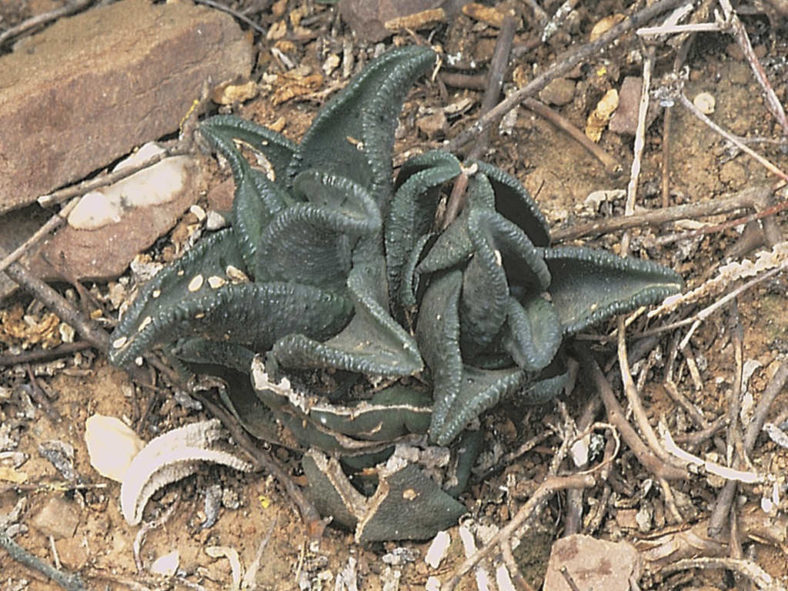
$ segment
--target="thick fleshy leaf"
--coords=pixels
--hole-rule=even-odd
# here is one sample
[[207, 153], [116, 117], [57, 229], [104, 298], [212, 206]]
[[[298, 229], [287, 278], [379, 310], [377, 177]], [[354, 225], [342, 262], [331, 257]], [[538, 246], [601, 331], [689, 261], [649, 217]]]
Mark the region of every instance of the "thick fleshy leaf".
[[507, 308], [507, 319], [503, 337], [503, 346], [518, 366], [526, 371], [533, 372], [539, 371], [548, 366], [555, 356], [562, 342], [562, 326], [551, 302], [534, 295], [521, 304], [513, 298], [509, 298]]
[[432, 375], [434, 403], [430, 429], [430, 435], [434, 441], [436, 432], [441, 432], [451, 407], [460, 390], [462, 375], [462, 360], [460, 352], [459, 331], [459, 300], [462, 284], [462, 274], [458, 271], [452, 271], [441, 276], [433, 277], [430, 285], [425, 292], [419, 312], [416, 328], [416, 336], [422, 356]]
[[459, 344], [459, 298], [462, 279], [460, 271], [454, 271], [434, 279], [424, 296], [417, 324], [417, 338], [426, 363], [432, 373], [434, 406], [429, 432], [431, 440], [440, 445], [447, 445], [463, 431], [469, 422], [496, 404], [502, 397], [518, 388], [526, 380], [526, 374], [518, 368], [498, 370], [482, 370], [462, 363]]
[[350, 303], [342, 296], [310, 286], [286, 283], [227, 283], [215, 288], [210, 285], [215, 276], [206, 279], [198, 274], [190, 283], [193, 288], [199, 276], [199, 287], [182, 293], [179, 301], [160, 308], [152, 307], [148, 316], [137, 324], [135, 333], [126, 332], [125, 326], [114, 334], [111, 349], [112, 361], [120, 366], [126, 364], [142, 351], [158, 343], [170, 342], [181, 337], [198, 337], [214, 340], [224, 340], [247, 346], [256, 351], [268, 349], [282, 336], [294, 333], [307, 334], [316, 338], [326, 338], [340, 330], [347, 323], [350, 313]]
[[499, 332], [506, 318], [510, 292], [509, 285], [512, 281], [530, 293], [540, 294], [550, 283], [550, 274], [538, 250], [518, 226], [492, 211], [471, 209], [468, 219], [468, 232], [474, 247], [474, 254], [464, 271], [460, 313], [461, 327], [461, 342], [463, 354], [467, 358], [487, 348]]
[[234, 172], [240, 163], [246, 160], [236, 146], [236, 142], [242, 142], [265, 157], [271, 165], [273, 180], [285, 186], [286, 178], [286, 170], [297, 148], [295, 144], [282, 135], [267, 128], [232, 115], [218, 115], [208, 119], [200, 125], [200, 132], [208, 141], [228, 159]]
[[561, 393], [569, 379], [569, 372], [565, 371], [545, 377], [540, 377], [528, 384], [515, 395], [515, 398], [527, 404], [543, 404], [550, 401]]
[[236, 176], [236, 189], [233, 204], [232, 225], [234, 229], [238, 244], [248, 269], [254, 270], [258, 259], [258, 247], [265, 227], [275, 214], [283, 210], [293, 204], [292, 198], [276, 185], [269, 180], [261, 171], [253, 169], [245, 163], [239, 166], [240, 176]]
[[549, 293], [566, 335], [573, 334], [613, 315], [630, 312], [641, 306], [653, 304], [681, 290], [683, 283], [681, 277], [673, 271], [654, 262], [632, 258], [621, 258], [609, 252], [578, 247], [544, 248], [544, 257], [552, 277]]
[[438, 237], [436, 241], [417, 268], [421, 275], [451, 268], [466, 262], [472, 254], [474, 247], [468, 231], [468, 220], [470, 212], [475, 210], [494, 211], [494, 195], [491, 184], [484, 174], [476, 174], [469, 179], [467, 190], [467, 199], [466, 204], [460, 214]]
[[419, 237], [429, 232], [433, 225], [435, 212], [440, 196], [440, 189], [443, 184], [460, 174], [459, 160], [446, 152], [432, 151], [413, 158], [406, 162], [401, 169], [397, 181], [397, 187], [386, 222], [385, 237], [385, 246], [389, 283], [392, 294], [398, 294], [400, 289], [402, 269]]
[[373, 61], [342, 90], [323, 107], [302, 140], [289, 169], [290, 176], [295, 177], [299, 172], [314, 168], [347, 177], [367, 188], [381, 206], [391, 193], [391, 154], [398, 115], [405, 97], [412, 83], [432, 66], [435, 60], [435, 53], [426, 47], [408, 46], [387, 52]]
[[235, 230], [239, 248], [248, 269], [253, 271], [262, 230], [274, 214], [293, 204], [294, 200], [282, 187], [281, 183], [275, 183], [264, 171], [252, 167], [243, 155], [236, 143], [240, 141], [259, 150], [267, 150], [273, 159], [271, 176], [284, 175], [284, 170], [296, 146], [281, 135], [247, 121], [231, 116], [217, 116], [205, 122], [200, 128], [203, 135], [230, 163], [236, 185], [232, 211], [232, 224]]
[[[498, 404], [500, 400], [520, 388], [527, 378], [526, 374], [518, 368], [512, 368], [497, 370], [485, 370], [465, 365], [462, 373], [461, 386], [448, 411], [446, 420], [440, 425], [430, 429], [430, 438], [439, 445], [448, 445], [464, 430], [471, 421]], [[439, 388], [436, 381], [434, 387]]]
[[310, 417], [327, 428], [353, 437], [375, 441], [392, 441], [397, 438], [410, 433], [426, 433], [429, 425], [431, 413], [431, 397], [425, 392], [398, 385], [394, 385], [376, 393], [370, 400], [350, 405], [317, 404], [310, 409]]
[[506, 218], [521, 228], [536, 246], [548, 246], [550, 242], [549, 229], [547, 222], [536, 203], [521, 183], [497, 167], [481, 161], [472, 161], [479, 166], [479, 171], [489, 177], [495, 196], [495, 209]]
[[262, 232], [255, 271], [255, 281], [290, 281], [342, 291], [351, 266], [355, 242], [360, 236], [378, 234], [382, 225], [378, 207], [364, 188], [349, 179], [310, 170], [295, 178], [294, 189], [309, 195], [310, 202], [292, 206], [278, 213]]
[[384, 263], [381, 256], [377, 262], [366, 266], [358, 265], [353, 268], [348, 278], [348, 292], [354, 303], [354, 315], [347, 327], [334, 337], [322, 343], [301, 334], [292, 334], [282, 339], [274, 345], [273, 354], [282, 366], [299, 368], [312, 367], [334, 368], [375, 375], [402, 376], [415, 374], [424, 367], [415, 340], [389, 315], [387, 301], [387, 286]]
[[402, 268], [400, 288], [396, 298], [397, 312], [403, 311], [407, 314], [415, 311], [417, 304], [417, 293], [420, 285], [418, 273], [416, 271], [417, 266], [430, 241], [434, 238], [434, 234], [429, 233], [422, 236], [417, 239]]
[[153, 318], [159, 316], [175, 306], [191, 293], [188, 288], [194, 282], [206, 282], [210, 277], [215, 284], [246, 280], [244, 260], [239, 250], [233, 229], [225, 229], [203, 239], [180, 258], [163, 269], [146, 284], [141, 289], [133, 303], [123, 315], [112, 336], [112, 343], [122, 343], [122, 346], [110, 346], [109, 357], [111, 362], [117, 365], [125, 365], [145, 351], [152, 336], [148, 333], [149, 340], [140, 339], [139, 335], [152, 323]]
[[359, 543], [366, 543], [390, 540], [421, 540], [433, 537], [437, 531], [443, 530], [455, 524], [468, 509], [445, 492], [417, 466], [403, 462], [397, 465], [386, 466], [378, 471], [380, 481], [375, 493], [370, 499], [368, 512], [359, 522], [356, 529], [355, 540]]

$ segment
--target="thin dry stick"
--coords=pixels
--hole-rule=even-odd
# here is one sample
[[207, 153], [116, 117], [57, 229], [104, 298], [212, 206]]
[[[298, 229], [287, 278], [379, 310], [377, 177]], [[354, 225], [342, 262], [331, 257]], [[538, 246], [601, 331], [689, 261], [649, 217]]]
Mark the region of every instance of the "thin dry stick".
[[[670, 150], [671, 130], [674, 110], [670, 106], [664, 110], [662, 157], [662, 207], [669, 207], [670, 195]], [[673, 71], [677, 76], [684, 64], [695, 38], [695, 34], [687, 33], [681, 33], [678, 38], [681, 45], [674, 58]], [[694, 10], [690, 18], [690, 24], [697, 24], [707, 20], [710, 12], [712, 3], [717, 0], [703, 0], [698, 8]]]
[[33, 275], [24, 267], [18, 263], [12, 263], [5, 271], [8, 276], [21, 287], [33, 295], [48, 308], [56, 314], [61, 320], [75, 329], [83, 339], [99, 350], [106, 352], [109, 344], [109, 334], [92, 321], [86, 318], [67, 300], [43, 281]]
[[78, 574], [61, 571], [37, 557], [18, 544], [8, 536], [5, 530], [0, 529], [0, 546], [8, 552], [12, 559], [22, 564], [28, 568], [37, 571], [50, 579], [64, 589], [68, 591], [85, 591], [87, 588]]
[[170, 157], [188, 154], [192, 151], [189, 142], [178, 142], [175, 146], [155, 155], [136, 166], [125, 167], [107, 174], [73, 185], [38, 198], [38, 203], [43, 207], [48, 207], [104, 186], [109, 185], [132, 175]]
[[763, 234], [767, 245], [773, 246], [782, 240], [782, 235], [778, 225], [774, 223], [769, 218], [784, 210], [788, 209], [788, 200], [753, 214], [745, 216], [717, 224], [705, 226], [696, 230], [688, 232], [671, 234], [657, 237], [654, 241], [655, 244], [663, 246], [679, 240], [687, 239], [701, 235], [711, 233], [720, 232], [733, 227], [747, 224], [753, 221], [764, 220], [763, 225]]
[[552, 232], [552, 239], [557, 242], [571, 240], [591, 235], [598, 235], [643, 226], [655, 226], [683, 219], [692, 219], [724, 213], [748, 207], [762, 209], [768, 207], [768, 200], [772, 193], [771, 188], [765, 185], [747, 188], [736, 194], [696, 204], [689, 204], [657, 209], [647, 212], [595, 221]]
[[[754, 412], [753, 417], [745, 432], [744, 439], [744, 450], [746, 454], [750, 454], [754, 447], [755, 442], [762, 429], [771, 406], [777, 396], [782, 390], [788, 380], [788, 361], [784, 361], [778, 369], [763, 392]], [[722, 531], [728, 518], [737, 487], [736, 481], [731, 480], [726, 483], [722, 490], [712, 511], [708, 531], [709, 535], [714, 538], [718, 537]], [[740, 462], [745, 458], [739, 458]]]
[[649, 447], [642, 441], [637, 433], [627, 420], [623, 409], [618, 402], [612, 388], [594, 359], [585, 347], [577, 347], [577, 351], [586, 372], [591, 375], [592, 380], [603, 401], [608, 414], [608, 421], [617, 428], [623, 440], [630, 448], [640, 463], [653, 474], [666, 480], [676, 480], [689, 478], [689, 474], [685, 469], [677, 467], [670, 463], [665, 463], [653, 453]]
[[78, 12], [86, 8], [92, 4], [93, 0], [79, 0], [56, 9], [30, 18], [0, 34], [0, 46], [13, 38], [18, 37], [37, 27], [71, 14]]
[[52, 349], [27, 351], [17, 354], [8, 354], [0, 355], [0, 367], [9, 366], [25, 363], [38, 363], [70, 355], [76, 352], [90, 348], [92, 345], [84, 340], [71, 343], [65, 343]]
[[[487, 84], [480, 110], [481, 115], [491, 110], [497, 103], [501, 93], [504, 77], [508, 68], [513, 39], [517, 24], [517, 20], [510, 14], [505, 16], [499, 33], [491, 62]], [[468, 158], [477, 159], [483, 155], [489, 142], [489, 134], [484, 134], [468, 153]]]
[[734, 37], [750, 65], [753, 72], [762, 89], [767, 107], [783, 129], [783, 134], [788, 136], [788, 119], [780, 101], [776, 95], [753, 49], [747, 32], [728, 0], [718, 0], [727, 20], [730, 24]]
[[541, 102], [535, 99], [528, 98], [523, 101], [523, 106], [537, 114], [551, 123], [566, 133], [579, 144], [602, 163], [608, 175], [615, 177], [619, 176], [623, 169], [622, 164], [613, 156], [600, 147], [598, 144], [592, 141], [580, 130], [569, 121], [558, 113]]
[[554, 65], [525, 86], [509, 96], [488, 112], [480, 117], [470, 127], [448, 142], [445, 149], [454, 152], [475, 138], [506, 113], [526, 99], [535, 95], [554, 79], [566, 74], [582, 61], [597, 54], [625, 33], [640, 26], [651, 19], [682, 4], [689, 0], [660, 0], [633, 14], [594, 41], [579, 47], [558, 58]]
[[514, 518], [504, 527], [483, 547], [463, 562], [454, 572], [449, 580], [441, 587], [441, 591], [451, 591], [456, 588], [462, 577], [473, 569], [478, 562], [489, 556], [503, 541], [512, 538], [517, 530], [524, 526], [529, 520], [535, 516], [540, 508], [554, 494], [562, 490], [574, 488], [589, 488], [596, 485], [596, 478], [590, 473], [565, 476], [548, 476], [529, 499], [518, 511]]
[[195, 0], [195, 3], [205, 5], [220, 11], [226, 12], [235, 18], [243, 22], [255, 30], [263, 35], [267, 35], [267, 31], [257, 23], [246, 16], [242, 13], [237, 11], [226, 5], [212, 0]]
[[44, 224], [29, 238], [22, 244], [0, 261], [0, 274], [12, 263], [17, 261], [28, 251], [40, 241], [61, 226], [66, 220], [72, 209], [76, 206], [78, 199], [74, 198], [61, 209], [62, 210], [53, 216]]
[[788, 181], [788, 175], [778, 168], [767, 159], [756, 152], [743, 143], [735, 136], [731, 134], [715, 123], [703, 113], [681, 92], [678, 97], [679, 102], [698, 119], [735, 146], [750, 156], [772, 173], [782, 179]]
[[738, 427], [738, 418], [740, 413], [743, 378], [743, 331], [739, 317], [737, 301], [734, 297], [730, 305], [730, 332], [733, 345], [735, 366], [734, 367], [733, 385], [730, 391], [728, 399], [728, 422], [726, 448], [726, 462], [728, 466], [732, 466], [734, 461], [734, 452], [738, 449], [740, 456], [742, 451], [741, 433]]
[[[674, 465], [673, 459], [663, 447], [650, 424], [643, 404], [632, 377], [628, 360], [626, 337], [626, 325], [624, 317], [619, 317], [618, 322], [618, 338], [617, 343], [619, 367], [625, 394], [640, 432], [645, 439], [652, 451], [661, 461], [668, 465]], [[643, 79], [636, 134], [634, 144], [634, 154], [629, 184], [627, 190], [627, 197], [624, 216], [629, 216], [633, 214], [637, 196], [638, 183], [643, 151], [645, 146], [646, 116], [648, 108], [651, 76], [655, 50], [652, 46], [646, 53], [643, 65]], [[625, 232], [621, 240], [621, 256], [626, 256], [629, 251], [629, 233]]]
[[695, 568], [712, 569], [726, 569], [737, 573], [752, 581], [760, 589], [766, 591], [785, 591], [786, 587], [774, 579], [758, 565], [751, 561], [720, 557], [701, 557], [703, 558], [683, 559], [662, 567], [660, 571], [663, 574], [669, 574]]

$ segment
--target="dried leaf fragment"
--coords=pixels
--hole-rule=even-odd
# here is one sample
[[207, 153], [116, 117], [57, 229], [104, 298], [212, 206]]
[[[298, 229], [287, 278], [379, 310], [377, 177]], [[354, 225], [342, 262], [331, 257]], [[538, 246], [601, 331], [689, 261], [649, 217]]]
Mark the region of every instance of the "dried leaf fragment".
[[604, 95], [588, 118], [585, 130], [585, 135], [594, 142], [598, 142], [604, 129], [605, 129], [610, 119], [618, 106], [618, 92], [614, 89], [610, 89]]
[[156, 491], [171, 483], [197, 472], [201, 462], [211, 462], [220, 464], [242, 471], [251, 471], [253, 468], [251, 464], [229, 453], [211, 447], [225, 435], [218, 419], [212, 419], [172, 430], [152, 440], [135, 456], [124, 477], [121, 488], [121, 508], [125, 519], [131, 525], [138, 525], [142, 519], [142, 513], [147, 502]]

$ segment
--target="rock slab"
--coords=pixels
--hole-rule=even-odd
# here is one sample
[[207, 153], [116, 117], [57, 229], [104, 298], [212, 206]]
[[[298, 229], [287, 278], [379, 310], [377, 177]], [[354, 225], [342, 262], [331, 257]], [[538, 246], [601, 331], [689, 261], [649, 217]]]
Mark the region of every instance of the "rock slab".
[[0, 212], [23, 206], [58, 187], [79, 180], [146, 142], [176, 131], [206, 82], [218, 83], [250, 74], [253, 52], [250, 40], [228, 14], [182, 1], [154, 5], [148, 0], [122, 0], [114, 4], [95, 8], [72, 18], [62, 19], [45, 31], [20, 43], [12, 53], [0, 59]]

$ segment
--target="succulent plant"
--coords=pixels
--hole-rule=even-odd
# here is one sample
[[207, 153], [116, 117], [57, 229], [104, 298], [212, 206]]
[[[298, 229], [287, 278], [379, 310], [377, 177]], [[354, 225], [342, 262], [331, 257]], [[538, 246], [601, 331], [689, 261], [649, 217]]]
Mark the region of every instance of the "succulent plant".
[[[662, 300], [682, 287], [678, 274], [654, 263], [584, 248], [551, 248], [547, 224], [536, 203], [516, 179], [485, 162], [464, 162], [443, 151], [430, 151], [406, 160], [393, 179], [392, 146], [399, 111], [411, 83], [435, 64], [432, 50], [405, 46], [375, 60], [322, 109], [298, 146], [273, 131], [232, 116], [216, 116], [201, 124], [201, 135], [230, 163], [236, 186], [230, 227], [207, 238], [148, 282], [124, 315], [113, 336], [109, 359], [123, 366], [155, 344], [170, 344], [175, 356], [201, 370], [219, 374], [229, 382], [223, 400], [253, 435], [303, 451], [303, 467], [319, 510], [355, 531], [358, 541], [427, 537], [456, 521], [465, 508], [451, 496], [461, 492], [477, 439], [467, 426], [506, 397], [532, 403], [548, 400], [561, 390], [566, 379], [561, 346], [568, 337], [612, 315]], [[446, 190], [462, 174], [468, 181], [464, 208], [444, 230], [437, 221]], [[446, 445], [460, 451], [455, 472], [448, 474]]]

